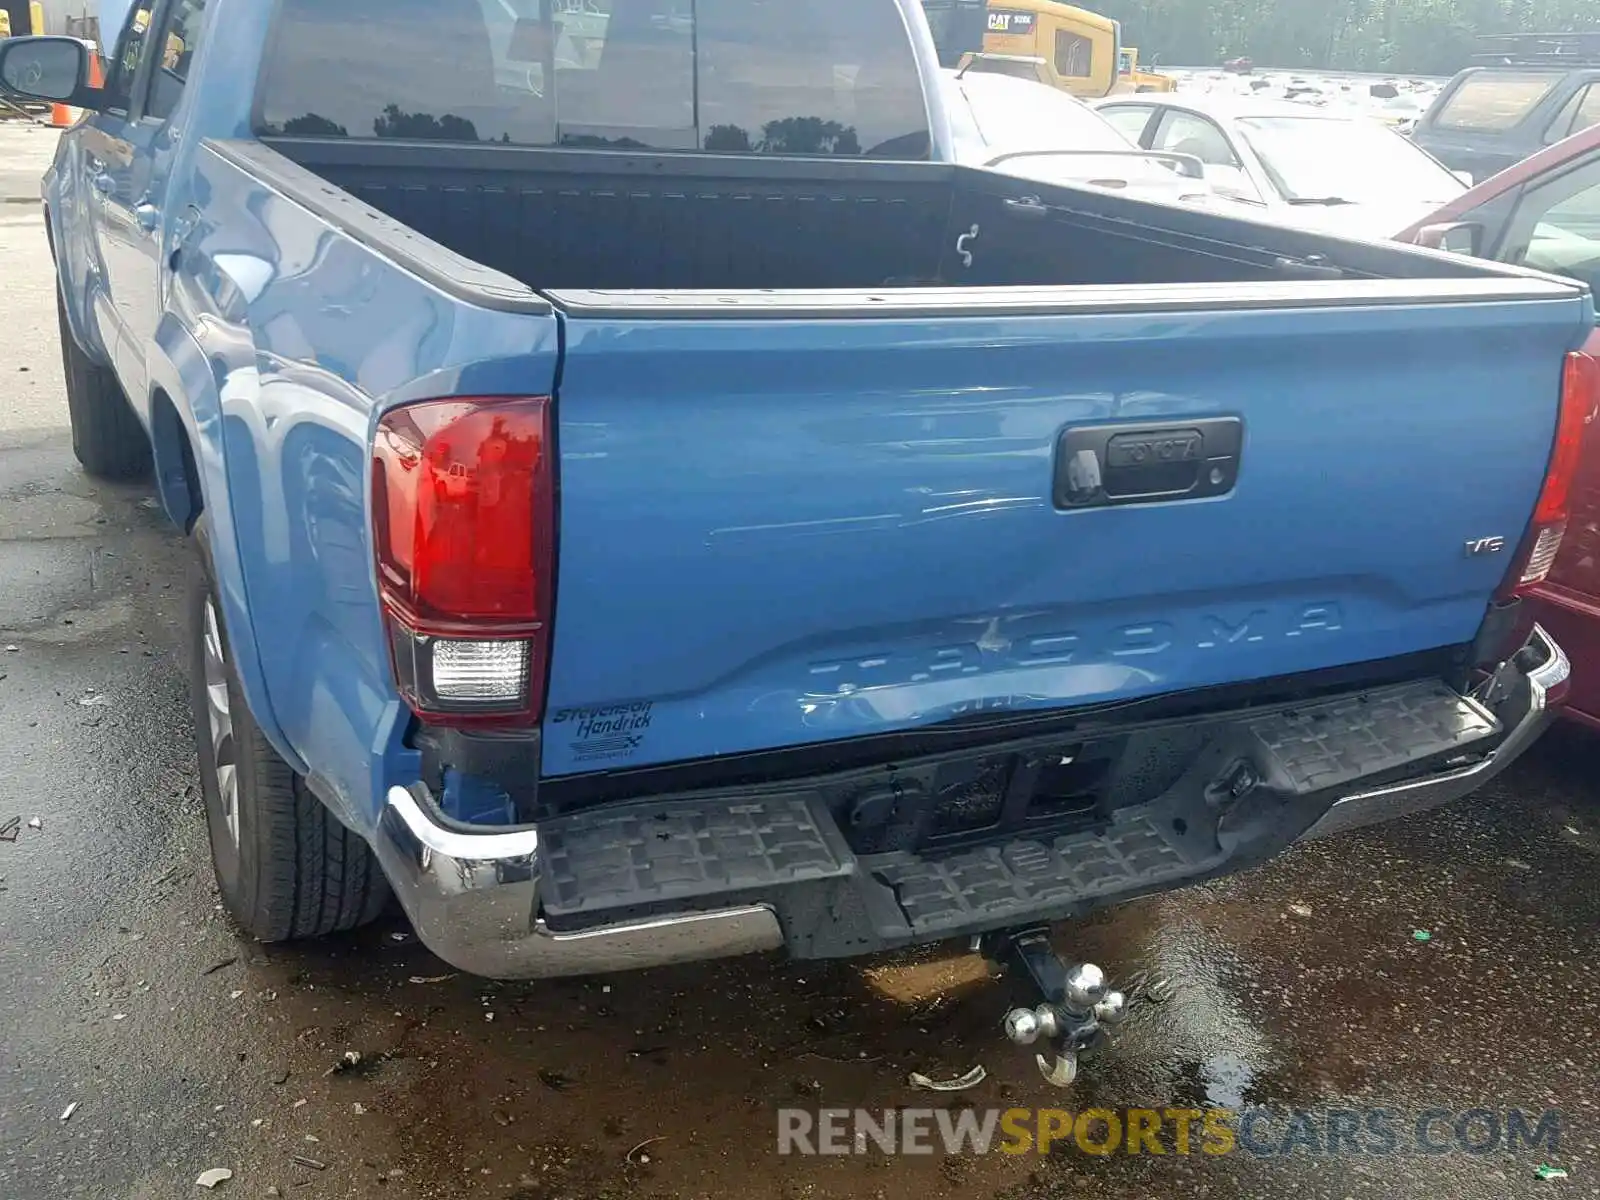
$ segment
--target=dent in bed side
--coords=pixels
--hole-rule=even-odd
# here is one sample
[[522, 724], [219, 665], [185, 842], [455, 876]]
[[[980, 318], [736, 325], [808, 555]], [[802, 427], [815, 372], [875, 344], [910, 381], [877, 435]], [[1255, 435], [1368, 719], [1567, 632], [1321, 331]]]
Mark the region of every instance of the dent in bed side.
[[40, 183], [49, 237], [69, 326], [79, 346], [98, 364], [109, 365], [112, 360], [110, 347], [96, 318], [91, 293], [96, 289], [103, 291], [102, 274], [97, 261], [97, 245], [84, 203], [84, 181], [78, 178], [78, 144], [74, 131], [62, 134], [54, 163]]
[[255, 640], [259, 691], [293, 763], [314, 767], [319, 792], [347, 825], [372, 831], [386, 787], [415, 778], [415, 767], [398, 745], [405, 723], [399, 719], [375, 590], [367, 501], [370, 436], [380, 411], [399, 400], [454, 394], [548, 394], [554, 382], [558, 342], [554, 317], [479, 311], [429, 287], [217, 154], [202, 149], [194, 161], [192, 188], [200, 214], [175, 292], [190, 291], [213, 315], [197, 322], [216, 387], [218, 410], [197, 419], [207, 486], [224, 479], [234, 538], [241, 619]]

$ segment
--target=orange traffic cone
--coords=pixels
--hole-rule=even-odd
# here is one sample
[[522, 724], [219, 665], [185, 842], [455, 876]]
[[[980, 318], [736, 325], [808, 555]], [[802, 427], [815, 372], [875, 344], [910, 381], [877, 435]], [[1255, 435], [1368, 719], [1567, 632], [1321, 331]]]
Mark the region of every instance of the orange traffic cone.
[[[89, 64], [89, 87], [96, 89], [104, 89], [104, 71], [97, 43], [90, 41], [85, 43], [88, 52]], [[57, 128], [67, 128], [77, 123], [81, 116], [81, 111], [75, 107], [63, 104], [52, 104], [51, 109], [51, 126]]]

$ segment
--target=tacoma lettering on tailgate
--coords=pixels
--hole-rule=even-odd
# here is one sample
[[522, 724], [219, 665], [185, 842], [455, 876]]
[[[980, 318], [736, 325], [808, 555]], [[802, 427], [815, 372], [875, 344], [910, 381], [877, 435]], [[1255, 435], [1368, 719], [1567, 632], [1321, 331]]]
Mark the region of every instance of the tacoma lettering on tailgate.
[[1275, 615], [1263, 608], [1238, 618], [1206, 614], [1181, 625], [1160, 621], [1119, 626], [1096, 636], [1065, 631], [1030, 635], [1010, 642], [990, 631], [981, 641], [955, 644], [932, 649], [859, 655], [848, 659], [813, 663], [809, 670], [813, 678], [830, 677], [857, 687], [915, 682], [1008, 667], [1066, 664], [1092, 657], [1123, 659], [1159, 654], [1176, 646], [1201, 650], [1331, 633], [1342, 629], [1342, 611], [1335, 602], [1308, 604], [1288, 614]]

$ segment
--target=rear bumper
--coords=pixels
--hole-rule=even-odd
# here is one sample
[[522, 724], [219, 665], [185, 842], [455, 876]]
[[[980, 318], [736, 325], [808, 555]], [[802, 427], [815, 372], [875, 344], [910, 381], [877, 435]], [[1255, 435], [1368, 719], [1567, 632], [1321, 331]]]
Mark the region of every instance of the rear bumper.
[[845, 956], [1055, 919], [1250, 867], [1294, 843], [1434, 808], [1467, 794], [1501, 771], [1539, 736], [1561, 699], [1570, 672], [1565, 654], [1540, 627], [1521, 652], [1468, 698], [1433, 681], [1342, 696], [1290, 709], [1222, 714], [1202, 727], [1206, 741], [1174, 784], [1144, 803], [1108, 812], [1091, 827], [991, 844], [964, 844], [936, 854], [856, 853], [841, 827], [835, 781], [815, 780], [657, 799], [502, 832], [453, 827], [421, 784], [391, 790], [374, 841], [377, 855], [420, 937], [437, 955], [465, 971], [496, 978], [533, 978], [641, 968], [780, 948], [802, 957]]
[[1600, 602], [1570, 589], [1547, 584], [1528, 596], [1523, 603], [1533, 619], [1561, 646], [1573, 664], [1573, 676], [1560, 715], [1591, 726], [1600, 726]]
[[1571, 674], [1570, 662], [1562, 648], [1542, 626], [1536, 625], [1522, 654], [1529, 656], [1524, 668], [1511, 665], [1511, 670], [1497, 682], [1503, 693], [1494, 699], [1494, 709], [1508, 730], [1497, 749], [1485, 759], [1459, 769], [1398, 784], [1352, 794], [1336, 801], [1304, 837], [1320, 837], [1433, 809], [1471, 793], [1505, 769], [1541, 735], [1565, 702]]
[[450, 829], [421, 784], [411, 789], [395, 787], [388, 796], [377, 839], [377, 854], [419, 936], [435, 953], [461, 970], [492, 978], [532, 978], [587, 974], [738, 955], [778, 948], [784, 941], [772, 908], [760, 903], [623, 922], [596, 929], [565, 933], [553, 932], [539, 915], [540, 834], [535, 828], [495, 834], [465, 833]]

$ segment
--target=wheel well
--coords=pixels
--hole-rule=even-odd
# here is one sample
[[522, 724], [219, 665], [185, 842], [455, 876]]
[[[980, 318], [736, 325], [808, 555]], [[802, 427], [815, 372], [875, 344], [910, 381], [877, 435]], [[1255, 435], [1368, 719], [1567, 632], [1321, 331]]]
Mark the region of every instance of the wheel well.
[[153, 445], [157, 484], [163, 506], [174, 524], [186, 531], [191, 529], [204, 508], [203, 495], [196, 460], [187, 430], [173, 402], [164, 391], [156, 390], [151, 401], [151, 438]]

